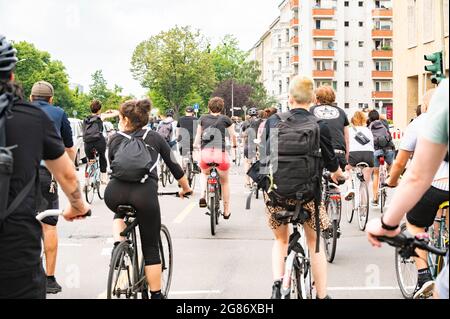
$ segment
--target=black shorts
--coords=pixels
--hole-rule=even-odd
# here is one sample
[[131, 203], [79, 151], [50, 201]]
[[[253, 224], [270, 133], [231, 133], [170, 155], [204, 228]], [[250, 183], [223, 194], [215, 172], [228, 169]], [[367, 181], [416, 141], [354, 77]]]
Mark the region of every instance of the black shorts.
[[344, 171], [345, 171], [345, 167], [347, 166], [348, 162], [347, 162], [345, 153], [338, 152], [337, 154], [336, 152], [336, 156], [338, 160], [340, 168]]
[[41, 263], [35, 269], [28, 271], [17, 276], [13, 275], [6, 277], [0, 276], [0, 299], [46, 299], [46, 276]]
[[421, 227], [426, 228], [431, 226], [434, 222], [439, 208], [442, 203], [449, 200], [449, 196], [448, 192], [436, 188], [432, 186], [425, 194], [418, 203], [407, 215], [407, 219], [409, 223], [417, 227]]
[[370, 151], [358, 151], [356, 152], [350, 152], [349, 155], [349, 163], [352, 167], [356, 167], [357, 164], [361, 163], [365, 163], [369, 165], [369, 167], [373, 168], [374, 166], [374, 153]]
[[[53, 186], [54, 187], [53, 192], [51, 192], [52, 182], [52, 175], [46, 168], [42, 167], [39, 169], [40, 185], [42, 196], [41, 206], [39, 210], [41, 211], [48, 210], [59, 209], [58, 185], [55, 182]], [[58, 217], [47, 217], [41, 222], [50, 226], [56, 226], [58, 222]]]

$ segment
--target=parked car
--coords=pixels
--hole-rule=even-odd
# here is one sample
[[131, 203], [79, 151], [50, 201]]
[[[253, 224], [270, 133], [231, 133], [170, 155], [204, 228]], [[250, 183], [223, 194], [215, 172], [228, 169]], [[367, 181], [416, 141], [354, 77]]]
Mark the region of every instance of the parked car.
[[69, 120], [71, 125], [73, 141], [74, 141], [74, 145], [76, 153], [75, 165], [78, 169], [79, 165], [83, 162], [86, 162], [86, 156], [84, 146], [83, 136], [82, 121], [77, 119], [70, 118]]

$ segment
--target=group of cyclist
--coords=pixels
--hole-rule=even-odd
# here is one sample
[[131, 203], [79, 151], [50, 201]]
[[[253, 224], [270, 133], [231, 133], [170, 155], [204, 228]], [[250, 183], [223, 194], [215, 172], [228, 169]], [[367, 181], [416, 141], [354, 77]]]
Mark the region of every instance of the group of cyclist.
[[[206, 207], [207, 177], [214, 165], [219, 173], [223, 199], [223, 216], [227, 221], [231, 216], [229, 173], [231, 163], [227, 145], [227, 137], [236, 161], [236, 148], [244, 146], [245, 171], [276, 152], [271, 133], [274, 129], [284, 130], [289, 125], [287, 142], [280, 147], [278, 176], [295, 172], [295, 160], [308, 158], [312, 161], [301, 164], [309, 169], [306, 173], [312, 184], [292, 185], [291, 176], [277, 180], [277, 185], [263, 189], [268, 223], [275, 237], [272, 254], [273, 276], [272, 299], [279, 299], [289, 239], [289, 226], [276, 218], [282, 213], [299, 207], [309, 215], [304, 225], [308, 248], [311, 253], [311, 265], [318, 299], [330, 299], [327, 290], [327, 262], [324, 251], [318, 244], [319, 234], [331, 226], [323, 205], [316, 200], [321, 191], [316, 184], [324, 169], [328, 170], [335, 184], [348, 178], [347, 173], [360, 162], [367, 162], [366, 183], [374, 176], [374, 206], [378, 203], [377, 167], [382, 156], [393, 169], [386, 185], [395, 187], [410, 157], [414, 155], [404, 182], [400, 185], [386, 215], [368, 225], [369, 240], [376, 246], [380, 245], [375, 236], [398, 234], [401, 215], [408, 211], [408, 228], [416, 235], [432, 224], [440, 203], [448, 197], [448, 158], [442, 161], [448, 148], [448, 80], [435, 93], [427, 120], [437, 124], [421, 138], [418, 129], [427, 114], [422, 115], [411, 124], [396, 161], [388, 124], [376, 111], [356, 111], [350, 121], [344, 111], [335, 105], [335, 93], [331, 87], [323, 86], [314, 91], [314, 81], [308, 77], [297, 76], [291, 81], [289, 93], [290, 111], [279, 114], [277, 107], [259, 111], [255, 108], [249, 110], [246, 120], [224, 116], [225, 102], [221, 97], [213, 97], [208, 104], [209, 113], [197, 118], [192, 108], [186, 108], [186, 114], [176, 122], [174, 110], [167, 111], [165, 119], [156, 126], [149, 122], [152, 105], [150, 100], [131, 100], [122, 104], [117, 111], [101, 112], [101, 102], [93, 101], [90, 108], [92, 114], [83, 122], [88, 160], [94, 160], [98, 155], [105, 191], [105, 204], [115, 213], [113, 224], [114, 248], [124, 240], [120, 235], [125, 228], [124, 216], [117, 212], [120, 205], [131, 205], [135, 210], [139, 224], [146, 276], [152, 299], [164, 299], [161, 290], [161, 260], [159, 254], [161, 215], [158, 198], [158, 175], [154, 169], [159, 160], [163, 160], [180, 186], [180, 198], [193, 193], [182, 167], [176, 159], [177, 146], [182, 157], [188, 157], [197, 171], [202, 172], [199, 206]], [[56, 293], [62, 290], [54, 278], [57, 244], [56, 219], [44, 220], [42, 226], [35, 218], [37, 212], [49, 209], [58, 209], [57, 184], [67, 196], [69, 203], [62, 216], [69, 221], [85, 218], [90, 209], [83, 199], [73, 163], [75, 157], [70, 126], [63, 110], [52, 105], [54, 92], [50, 83], [40, 81], [33, 86], [31, 103], [26, 102], [22, 89], [14, 80], [14, 70], [17, 62], [16, 51], [4, 36], [0, 36], [0, 127], [7, 120], [5, 141], [0, 140], [0, 150], [13, 154], [14, 164], [10, 177], [0, 170], [1, 185], [8, 185], [7, 200], [0, 209], [0, 298], [45, 298], [46, 293]], [[110, 182], [106, 177], [107, 169], [106, 142], [101, 133], [103, 120], [118, 116], [120, 133], [110, 138], [108, 152], [109, 163], [116, 162], [129, 138], [142, 140], [151, 158], [150, 169], [140, 182], [123, 180], [113, 173]], [[311, 154], [295, 153], [298, 144], [293, 144], [295, 129], [310, 127], [307, 143], [315, 143]], [[434, 284], [427, 271], [427, 265], [417, 261], [419, 276], [417, 293], [422, 294], [433, 289]], [[439, 295], [448, 298], [448, 265], [442, 274], [447, 276], [447, 286], [439, 284]], [[294, 197], [281, 197], [282, 190], [299, 186]], [[40, 250], [42, 237], [46, 256], [46, 272], [42, 268]], [[432, 92], [425, 99], [422, 112], [426, 113]], [[350, 189], [345, 195], [346, 201], [353, 198], [354, 190]], [[245, 184], [251, 188], [254, 181], [247, 177]]]

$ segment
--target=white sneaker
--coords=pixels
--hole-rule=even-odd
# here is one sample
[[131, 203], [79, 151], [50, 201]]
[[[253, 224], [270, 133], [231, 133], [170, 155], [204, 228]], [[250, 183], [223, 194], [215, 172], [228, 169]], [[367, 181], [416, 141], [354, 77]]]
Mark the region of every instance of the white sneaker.
[[108, 184], [108, 174], [106, 173], [101, 173], [101, 175], [100, 179], [102, 184], [104, 185]]
[[355, 195], [355, 191], [353, 189], [349, 189], [345, 194], [344, 198], [346, 201], [350, 201], [354, 199]]

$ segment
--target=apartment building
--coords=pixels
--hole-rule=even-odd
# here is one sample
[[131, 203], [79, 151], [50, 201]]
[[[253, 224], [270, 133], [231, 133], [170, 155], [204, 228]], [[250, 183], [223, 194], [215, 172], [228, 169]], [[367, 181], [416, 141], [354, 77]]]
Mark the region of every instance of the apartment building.
[[[290, 52], [278, 52], [274, 49], [271, 54], [271, 59], [261, 60], [254, 56], [262, 65], [267, 64], [271, 60], [276, 63], [285, 56], [285, 72], [289, 71], [290, 77], [299, 74], [312, 76], [317, 86], [324, 85], [333, 86], [337, 93], [337, 105], [345, 109], [363, 108], [367, 107], [381, 109], [389, 118], [393, 118], [393, 95], [392, 80], [393, 76], [392, 51], [393, 28], [391, 0], [373, 0], [357, 1], [317, 0], [313, 1], [285, 0], [280, 5], [280, 26], [272, 25], [273, 29], [265, 35], [273, 37], [275, 33], [280, 31], [284, 34], [289, 34], [289, 43], [282, 40], [282, 45], [289, 44]], [[284, 86], [289, 84], [289, 80], [274, 78], [278, 83], [269, 84], [272, 80], [263, 74], [263, 78], [269, 93], [274, 92], [273, 88], [280, 84], [282, 94], [276, 94], [283, 108], [287, 108], [287, 90]], [[252, 50], [257, 51], [262, 44], [261, 39]], [[272, 44], [278, 42], [278, 38], [272, 39]], [[284, 30], [288, 25], [289, 31]], [[289, 76], [284, 72], [283, 77]], [[290, 67], [286, 66], [290, 60]]]
[[405, 0], [403, 1], [394, 1], [394, 18], [395, 30], [394, 41], [395, 45], [394, 56], [394, 103], [397, 107], [394, 116], [394, 121], [397, 127], [402, 128], [406, 127], [415, 114], [417, 106], [421, 104], [425, 91], [436, 86], [430, 82], [430, 74], [424, 71], [424, 66], [432, 64], [424, 60], [424, 56], [444, 50], [444, 58], [447, 77], [449, 68], [449, 7], [448, 0]]

